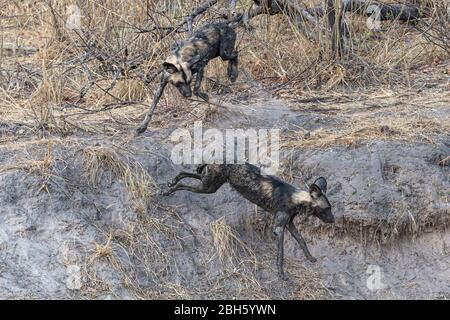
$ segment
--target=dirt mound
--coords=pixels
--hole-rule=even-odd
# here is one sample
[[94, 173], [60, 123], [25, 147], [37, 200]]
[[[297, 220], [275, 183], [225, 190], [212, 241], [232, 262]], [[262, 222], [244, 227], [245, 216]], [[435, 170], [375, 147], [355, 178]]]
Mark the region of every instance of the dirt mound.
[[[65, 138], [26, 138], [9, 131], [8, 138], [15, 138], [14, 144], [8, 140], [1, 145], [0, 168], [0, 248], [0, 297], [5, 298], [191, 298], [269, 298], [292, 299], [346, 298], [448, 298], [449, 254], [450, 237], [445, 228], [449, 218], [448, 193], [450, 186], [447, 167], [440, 165], [438, 159], [450, 153], [448, 132], [439, 133], [432, 143], [419, 140], [413, 143], [402, 141], [374, 140], [350, 146], [332, 144], [322, 149], [284, 147], [282, 154], [282, 177], [303, 188], [319, 175], [326, 176], [329, 183], [329, 197], [338, 220], [332, 228], [314, 220], [297, 222], [318, 261], [315, 265], [308, 262], [289, 235], [286, 240], [287, 253], [286, 270], [291, 279], [285, 283], [277, 279], [275, 264], [276, 250], [271, 231], [271, 218], [225, 185], [216, 194], [204, 195], [180, 192], [171, 197], [162, 197], [159, 192], [180, 168], [169, 159], [172, 145], [167, 138], [173, 129], [152, 129], [141, 138], [135, 139], [126, 132], [116, 137], [81, 134]], [[322, 113], [294, 110], [265, 94], [261, 100], [246, 106], [229, 107], [229, 118], [212, 118], [207, 125], [218, 129], [244, 127], [251, 123], [268, 128], [281, 126], [285, 135], [302, 132], [308, 140], [319, 138], [313, 131], [342, 122], [339, 113], [325, 121]], [[354, 103], [341, 108], [355, 108]], [[437, 106], [433, 112], [442, 112]]]

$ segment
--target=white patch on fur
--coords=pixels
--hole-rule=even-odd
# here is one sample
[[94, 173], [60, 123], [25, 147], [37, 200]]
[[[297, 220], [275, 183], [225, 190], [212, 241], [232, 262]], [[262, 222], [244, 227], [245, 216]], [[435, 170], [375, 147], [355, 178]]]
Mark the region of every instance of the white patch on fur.
[[309, 193], [310, 192], [302, 191], [296, 191], [292, 196], [292, 201], [294, 204], [309, 203], [312, 201], [311, 197]]
[[169, 55], [165, 61], [167, 63], [173, 64], [178, 70], [179, 68], [179, 63], [176, 55], [172, 54], [170, 55]]
[[262, 181], [261, 184], [261, 190], [267, 195], [272, 196], [273, 190], [273, 185], [270, 183], [266, 181]]
[[190, 83], [192, 79], [192, 73], [189, 64], [186, 62], [182, 62], [181, 61], [180, 66], [183, 70], [186, 76], [186, 83]]
[[[192, 72], [190, 68], [190, 65], [186, 62], [180, 62], [178, 56], [174, 54], [170, 54], [165, 61], [165, 63], [173, 64], [172, 65], [179, 71], [171, 75], [171, 80], [174, 84], [179, 83], [190, 83], [192, 79]], [[181, 71], [185, 71], [184, 72], [186, 76], [186, 80], [185, 82], [182, 76]]]

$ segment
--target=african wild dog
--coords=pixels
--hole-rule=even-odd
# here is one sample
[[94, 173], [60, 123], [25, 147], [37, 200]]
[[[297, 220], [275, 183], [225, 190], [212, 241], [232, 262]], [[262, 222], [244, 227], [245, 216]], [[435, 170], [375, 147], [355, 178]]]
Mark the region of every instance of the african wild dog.
[[236, 37], [236, 31], [225, 22], [218, 22], [204, 26], [197, 31], [187, 40], [173, 51], [167, 58], [163, 64], [163, 73], [159, 87], [155, 95], [152, 105], [140, 127], [136, 131], [137, 134], [143, 133], [146, 129], [150, 121], [155, 108], [160, 98], [167, 83], [173, 84], [184, 97], [192, 97], [191, 83], [194, 75], [196, 75], [196, 79], [193, 92], [197, 96], [205, 100], [209, 100], [206, 93], [201, 92], [201, 84], [204, 74], [204, 69], [210, 60], [220, 56], [223, 61], [229, 61], [228, 66], [228, 76], [231, 82], [235, 82], [238, 75], [238, 55], [234, 48]]
[[[274, 215], [274, 222], [273, 231], [277, 238], [278, 253], [277, 258], [277, 266], [279, 275], [282, 279], [286, 279], [283, 268], [283, 244], [285, 227], [289, 231], [299, 244], [308, 260], [312, 262], [316, 261], [309, 251], [305, 241], [293, 222], [294, 217], [299, 214], [306, 215], [314, 215], [324, 222], [333, 223], [334, 217], [331, 211], [331, 206], [326, 196], [327, 183], [324, 177], [319, 178], [309, 187], [309, 192], [301, 190], [274, 176], [261, 174], [260, 169], [253, 165], [246, 163], [244, 164], [204, 164], [197, 167], [197, 173], [181, 172], [168, 184], [169, 188], [163, 195], [169, 195], [178, 190], [185, 190], [198, 193], [215, 193], [223, 184], [227, 182], [246, 199]], [[200, 186], [189, 186], [178, 182], [185, 178], [193, 178], [202, 181]]]

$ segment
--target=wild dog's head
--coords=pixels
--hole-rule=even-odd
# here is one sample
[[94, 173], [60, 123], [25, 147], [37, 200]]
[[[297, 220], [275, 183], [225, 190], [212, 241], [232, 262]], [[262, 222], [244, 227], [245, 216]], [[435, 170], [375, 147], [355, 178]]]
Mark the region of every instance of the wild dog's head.
[[164, 71], [165, 71], [168, 82], [173, 84], [179, 91], [184, 97], [191, 97], [192, 95], [191, 85], [192, 79], [192, 73], [191, 66], [197, 61], [197, 57], [195, 57], [189, 61], [183, 61], [181, 57], [175, 52], [169, 56], [163, 64]]
[[312, 214], [317, 217], [324, 222], [329, 223], [333, 223], [335, 220], [331, 210], [331, 205], [326, 197], [327, 183], [326, 178], [320, 177], [309, 187], [309, 192], [311, 199], [311, 206]]

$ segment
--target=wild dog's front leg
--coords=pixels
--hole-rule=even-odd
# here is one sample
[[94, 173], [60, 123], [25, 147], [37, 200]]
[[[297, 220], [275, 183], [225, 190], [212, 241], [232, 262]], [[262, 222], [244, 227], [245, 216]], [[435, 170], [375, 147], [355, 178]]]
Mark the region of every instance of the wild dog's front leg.
[[230, 59], [228, 65], [227, 71], [227, 75], [230, 80], [232, 83], [236, 82], [236, 81], [238, 77], [238, 59], [237, 54], [236, 57], [234, 59]]
[[284, 273], [283, 265], [284, 259], [284, 233], [286, 225], [288, 221], [289, 217], [286, 213], [282, 212], [278, 212], [275, 217], [274, 224], [274, 232], [277, 238], [277, 247], [278, 251], [277, 256], [277, 268], [279, 276], [282, 280], [287, 280], [287, 276]]
[[175, 186], [179, 181], [185, 178], [192, 178], [196, 179], [201, 180], [201, 176], [200, 174], [187, 172], [182, 171], [171, 181], [168, 182], [168, 186], [171, 187]]
[[289, 231], [299, 244], [303, 251], [307, 259], [311, 262], [316, 262], [317, 260], [316, 258], [311, 255], [307, 246], [306, 242], [292, 221], [290, 221], [287, 226], [287, 227]]
[[201, 84], [203, 79], [204, 73], [204, 67], [201, 67], [197, 73], [196, 78], [194, 89], [194, 94], [199, 97], [206, 101], [208, 101], [209, 98], [207, 94], [202, 92], [201, 91]]
[[161, 78], [160, 85], [155, 94], [151, 107], [146, 115], [144, 120], [139, 128], [136, 129], [136, 135], [138, 135], [146, 131], [147, 127], [151, 120], [155, 109], [157, 104], [159, 101], [166, 86], [168, 82], [166, 76], [163, 74]]
[[180, 183], [170, 188], [170, 189], [163, 193], [164, 196], [166, 196], [170, 195], [175, 192], [181, 190], [185, 190], [197, 193], [207, 193], [203, 186], [199, 186], [199, 187], [185, 185]]
[[227, 73], [230, 81], [234, 83], [237, 79], [238, 75], [238, 54], [234, 49], [236, 37], [236, 34], [233, 29], [231, 32], [227, 32], [222, 35], [220, 46], [220, 57], [225, 61], [229, 61], [228, 66]]

